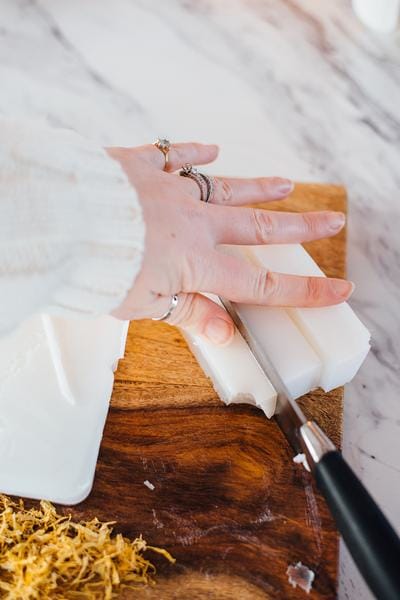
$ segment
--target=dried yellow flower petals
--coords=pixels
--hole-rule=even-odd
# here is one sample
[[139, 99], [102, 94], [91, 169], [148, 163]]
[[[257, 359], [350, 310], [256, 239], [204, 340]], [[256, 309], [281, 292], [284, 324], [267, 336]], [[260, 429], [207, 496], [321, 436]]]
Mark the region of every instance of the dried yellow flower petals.
[[119, 534], [112, 536], [114, 522], [102, 523], [96, 518], [89, 521], [73, 522], [71, 516], [60, 516], [53, 505], [45, 501], [40, 502], [40, 508], [25, 509], [22, 499], [18, 503], [0, 494], [0, 598], [10, 600], [102, 599], [107, 600], [114, 598], [122, 587], [132, 587], [138, 584], [154, 583], [155, 566], [142, 554], [149, 549], [163, 555], [168, 561], [175, 562], [174, 558], [165, 550], [147, 545], [141, 536], [132, 541]]

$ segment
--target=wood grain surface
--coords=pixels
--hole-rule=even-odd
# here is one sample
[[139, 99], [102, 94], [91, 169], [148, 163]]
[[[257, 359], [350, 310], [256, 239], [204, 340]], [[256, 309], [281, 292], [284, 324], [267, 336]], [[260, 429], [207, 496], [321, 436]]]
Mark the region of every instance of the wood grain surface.
[[[310, 476], [301, 465], [293, 463], [293, 453], [273, 420], [268, 421], [258, 409], [245, 405], [224, 406], [190, 352], [178, 330], [162, 323], [143, 321], [131, 324], [125, 358], [120, 362], [98, 462], [94, 487], [88, 499], [75, 507], [59, 509], [78, 517], [98, 516], [101, 520], [117, 520], [116, 529], [131, 537], [141, 533], [149, 543], [167, 548], [178, 559], [174, 566], [154, 556], [158, 569], [157, 585], [122, 594], [123, 598], [175, 600], [209, 599], [218, 600], [298, 599], [306, 596], [305, 592], [290, 586], [286, 573], [288, 566], [300, 561], [316, 573], [311, 598], [336, 598], [338, 537], [324, 502], [317, 492]], [[284, 210], [346, 209], [345, 193], [342, 187], [298, 184], [290, 199], [265, 207]], [[317, 392], [305, 396], [301, 402], [306, 413], [313, 416], [336, 443], [340, 444], [342, 416], [342, 388], [328, 394]], [[305, 245], [328, 276], [343, 276], [345, 260], [345, 231], [337, 237]], [[142, 483], [147, 479], [156, 487], [152, 492]]]

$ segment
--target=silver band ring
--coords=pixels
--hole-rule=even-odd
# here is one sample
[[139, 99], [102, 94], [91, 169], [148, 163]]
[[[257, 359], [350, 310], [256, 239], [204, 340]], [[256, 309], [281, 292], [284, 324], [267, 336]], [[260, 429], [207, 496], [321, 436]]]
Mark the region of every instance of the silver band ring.
[[207, 194], [207, 184], [199, 172], [190, 163], [186, 163], [182, 168], [179, 174], [184, 177], [190, 178], [196, 182], [200, 190], [200, 200], [204, 202]]
[[169, 156], [168, 156], [171, 146], [170, 140], [162, 138], [158, 138], [153, 144], [154, 145], [163, 153], [164, 157], [164, 166], [163, 170], [165, 170], [167, 167], [169, 160]]
[[207, 187], [207, 194], [204, 200], [206, 203], [210, 202], [214, 191], [214, 178], [210, 176], [203, 173], [199, 173], [199, 175], [203, 178], [206, 183]]
[[153, 317], [152, 320], [155, 321], [163, 321], [169, 318], [175, 308], [177, 307], [178, 303], [178, 296], [179, 295], [175, 294], [171, 296], [171, 300], [170, 305], [167, 311], [160, 317]]
[[209, 202], [214, 190], [214, 182], [213, 178], [205, 174], [200, 172], [194, 167], [190, 163], [186, 163], [182, 168], [179, 174], [182, 176], [187, 177], [192, 179], [196, 182], [200, 189], [200, 200], [206, 203]]

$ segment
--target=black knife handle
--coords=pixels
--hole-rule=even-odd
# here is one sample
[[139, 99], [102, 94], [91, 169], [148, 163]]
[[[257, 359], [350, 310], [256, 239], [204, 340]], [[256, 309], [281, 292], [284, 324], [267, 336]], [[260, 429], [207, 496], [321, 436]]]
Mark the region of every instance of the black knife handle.
[[378, 600], [400, 600], [400, 539], [369, 493], [343, 458], [338, 450], [327, 452], [315, 465], [315, 476], [318, 487], [324, 496], [340, 532], [361, 574]]

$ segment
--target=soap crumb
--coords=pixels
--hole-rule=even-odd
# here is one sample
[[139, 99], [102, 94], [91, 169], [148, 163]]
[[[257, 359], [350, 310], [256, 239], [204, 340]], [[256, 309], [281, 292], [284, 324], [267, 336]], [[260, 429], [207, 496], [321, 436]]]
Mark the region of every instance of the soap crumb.
[[304, 453], [299, 453], [293, 458], [293, 462], [294, 462], [297, 464], [302, 464], [305, 469], [309, 472], [311, 472], [306, 456]]
[[148, 487], [152, 492], [155, 488], [155, 487], [150, 481], [146, 480], [143, 482], [146, 487]]
[[286, 572], [288, 576], [288, 580], [291, 585], [295, 588], [298, 586], [302, 589], [308, 594], [310, 593], [315, 576], [314, 572], [300, 562], [298, 562], [294, 565], [289, 565], [289, 566]]

